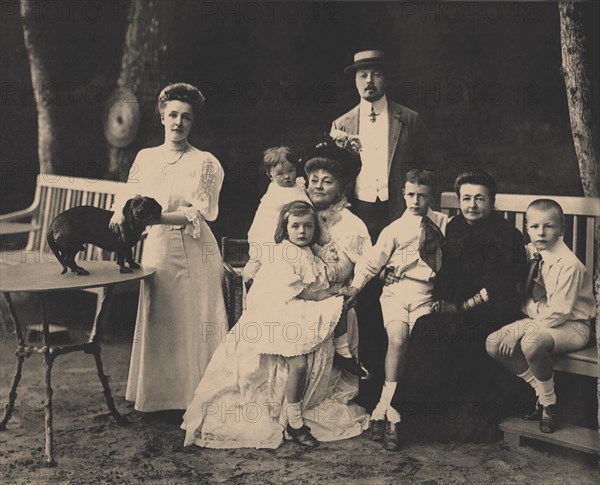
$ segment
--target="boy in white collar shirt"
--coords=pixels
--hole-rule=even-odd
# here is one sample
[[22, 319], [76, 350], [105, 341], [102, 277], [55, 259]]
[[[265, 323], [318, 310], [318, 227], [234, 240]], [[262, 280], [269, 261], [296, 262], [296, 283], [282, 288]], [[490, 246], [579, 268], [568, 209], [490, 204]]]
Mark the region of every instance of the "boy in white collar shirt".
[[489, 336], [485, 345], [489, 354], [528, 383], [535, 391], [537, 397], [536, 410], [523, 418], [527, 420], [540, 420], [540, 430], [545, 433], [553, 432], [557, 425], [556, 396], [554, 390], [552, 355], [579, 349], [585, 346], [589, 340], [592, 318], [596, 317], [596, 305], [593, 294], [592, 279], [585, 267], [561, 239], [564, 229], [564, 215], [561, 206], [555, 201], [548, 199], [537, 199], [529, 205], [526, 212], [527, 230], [531, 243], [528, 252], [531, 256], [530, 270], [525, 289], [526, 293], [522, 310], [528, 317], [503, 327]]
[[371, 251], [365, 253], [357, 263], [354, 278], [346, 293], [350, 304], [369, 280], [378, 275], [385, 284], [380, 300], [384, 324], [389, 339], [385, 362], [385, 382], [379, 402], [373, 411], [370, 424], [371, 438], [375, 441], [384, 441], [384, 447], [390, 451], [397, 451], [399, 447], [397, 428], [401, 418], [399, 412], [392, 407], [391, 403], [403, 365], [410, 330], [420, 316], [431, 313], [433, 282], [441, 264], [441, 248], [448, 218], [445, 214], [433, 211], [430, 207], [434, 194], [435, 173], [414, 168], [407, 173], [403, 194], [407, 207], [403, 215], [383, 229]]

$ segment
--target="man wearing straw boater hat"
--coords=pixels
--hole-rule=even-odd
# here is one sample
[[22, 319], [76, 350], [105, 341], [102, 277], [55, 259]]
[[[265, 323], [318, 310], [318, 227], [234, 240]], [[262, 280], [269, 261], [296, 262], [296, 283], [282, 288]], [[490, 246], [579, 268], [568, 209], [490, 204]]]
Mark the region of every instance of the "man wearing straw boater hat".
[[[362, 146], [361, 155], [362, 168], [356, 180], [354, 193], [351, 199], [351, 210], [364, 221], [374, 244], [382, 229], [401, 216], [406, 208], [403, 192], [405, 172], [413, 168], [424, 168], [427, 161], [425, 156], [428, 140], [425, 126], [418, 113], [387, 99], [386, 92], [389, 72], [392, 66], [381, 50], [366, 50], [355, 53], [353, 64], [345, 68], [345, 74], [354, 74], [356, 87], [360, 98], [359, 104], [333, 122], [330, 135], [335, 138], [344, 134], [358, 137]], [[357, 402], [369, 410], [374, 408], [381, 393], [385, 375], [384, 366], [386, 338], [379, 300], [384, 284], [378, 279], [373, 279], [366, 285], [358, 299], [356, 307], [359, 325], [361, 360], [371, 374], [371, 381], [361, 380]], [[398, 444], [397, 428], [393, 428], [395, 434], [389, 441]], [[376, 434], [372, 429], [372, 437]]]
[[355, 53], [354, 63], [343, 70], [347, 74], [354, 74], [357, 91], [361, 99], [358, 105], [334, 121], [332, 125], [332, 136], [341, 131], [349, 135], [358, 135], [362, 146], [361, 153], [362, 169], [356, 181], [352, 211], [364, 221], [374, 242], [383, 228], [402, 215], [406, 207], [402, 192], [405, 173], [412, 168], [419, 167], [424, 169], [426, 147], [428, 140], [425, 126], [418, 113], [387, 99], [386, 90], [388, 83], [388, 73], [392, 65], [381, 50], [366, 50]]

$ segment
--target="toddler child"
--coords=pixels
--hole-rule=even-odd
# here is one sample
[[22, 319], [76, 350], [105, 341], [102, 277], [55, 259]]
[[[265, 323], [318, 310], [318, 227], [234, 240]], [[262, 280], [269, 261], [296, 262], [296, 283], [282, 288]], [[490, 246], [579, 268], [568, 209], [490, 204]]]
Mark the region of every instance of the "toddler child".
[[274, 235], [279, 214], [284, 205], [296, 200], [304, 200], [308, 202], [308, 198], [304, 190], [304, 179], [297, 176], [297, 171], [293, 155], [289, 147], [282, 146], [266, 149], [263, 155], [263, 163], [267, 175], [271, 181], [266, 192], [262, 197], [251, 226], [248, 233], [248, 238], [251, 258], [243, 269], [243, 278], [245, 282], [253, 279], [261, 264], [261, 259], [268, 256], [274, 245]]

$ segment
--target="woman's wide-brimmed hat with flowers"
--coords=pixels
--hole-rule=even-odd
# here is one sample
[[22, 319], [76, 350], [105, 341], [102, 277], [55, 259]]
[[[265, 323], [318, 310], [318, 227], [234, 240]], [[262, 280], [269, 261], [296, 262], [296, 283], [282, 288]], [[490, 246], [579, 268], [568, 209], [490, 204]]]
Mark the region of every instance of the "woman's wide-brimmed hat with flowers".
[[351, 181], [355, 179], [360, 172], [361, 168], [360, 152], [361, 148], [360, 142], [357, 136], [347, 134], [341, 131], [333, 133], [334, 137], [326, 135], [324, 140], [313, 146], [308, 147], [304, 152], [299, 161], [306, 174], [311, 168], [310, 160], [320, 158], [332, 160], [338, 163], [346, 179]]

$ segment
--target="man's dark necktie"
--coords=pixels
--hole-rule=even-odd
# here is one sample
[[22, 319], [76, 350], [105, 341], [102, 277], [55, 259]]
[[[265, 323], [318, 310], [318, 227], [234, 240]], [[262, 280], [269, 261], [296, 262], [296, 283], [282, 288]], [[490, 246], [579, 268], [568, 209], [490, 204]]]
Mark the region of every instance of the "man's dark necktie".
[[374, 105], [371, 106], [371, 111], [369, 115], [370, 119], [372, 123], [375, 123], [376, 119], [377, 115], [378, 117], [380, 113], [376, 113], [374, 109]]
[[532, 260], [530, 261], [529, 270], [525, 286], [525, 298], [531, 296], [534, 302], [538, 302], [547, 295], [541, 274], [541, 268], [542, 259], [541, 255], [538, 253], [532, 256]]
[[441, 267], [442, 259], [442, 246], [444, 238], [442, 233], [438, 227], [431, 219], [426, 216], [422, 217], [421, 232], [419, 240], [419, 257], [436, 273], [438, 273]]

